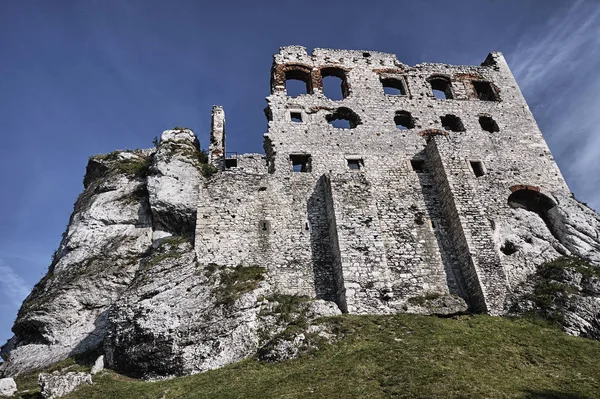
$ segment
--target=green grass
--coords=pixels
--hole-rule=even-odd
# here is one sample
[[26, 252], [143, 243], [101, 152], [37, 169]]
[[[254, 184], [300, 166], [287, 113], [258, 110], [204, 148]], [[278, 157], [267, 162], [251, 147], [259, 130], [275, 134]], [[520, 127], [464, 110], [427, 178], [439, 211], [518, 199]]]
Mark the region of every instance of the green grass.
[[[253, 266], [245, 266], [239, 265], [234, 268], [225, 268], [220, 270], [219, 280], [217, 285], [213, 289], [213, 293], [217, 299], [217, 303], [228, 306], [232, 305], [244, 294], [252, 291], [258, 288], [258, 284], [264, 279], [264, 275], [266, 271], [265, 267]], [[212, 263], [206, 272], [213, 273], [216, 271]]]
[[590, 399], [600, 397], [600, 342], [568, 336], [556, 329], [542, 327], [523, 319], [514, 320], [484, 316], [466, 316], [450, 319], [411, 315], [389, 316], [342, 316], [324, 320], [343, 338], [333, 345], [321, 346], [317, 352], [294, 360], [277, 364], [262, 362], [252, 359], [205, 373], [158, 382], [146, 382], [135, 380], [110, 372], [94, 377], [95, 384], [81, 389], [65, 397], [69, 399], [120, 398], [124, 399], [223, 398], [391, 398], [543, 398]]

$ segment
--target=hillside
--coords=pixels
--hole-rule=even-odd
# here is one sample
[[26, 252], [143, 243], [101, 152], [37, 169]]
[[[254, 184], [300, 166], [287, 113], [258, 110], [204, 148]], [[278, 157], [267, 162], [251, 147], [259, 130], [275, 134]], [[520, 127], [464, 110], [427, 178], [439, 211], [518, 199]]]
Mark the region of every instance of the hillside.
[[[298, 359], [277, 363], [271, 363], [250, 359], [219, 369], [191, 376], [156, 382], [146, 382], [133, 379], [108, 371], [94, 377], [94, 385], [82, 388], [64, 398], [115, 398], [155, 399], [188, 398], [471, 398], [550, 398], [592, 399], [600, 396], [600, 342], [567, 335], [557, 329], [546, 327], [524, 319], [510, 319], [485, 316], [460, 316], [451, 318], [411, 315], [377, 316], [346, 316], [323, 319], [319, 322], [332, 326], [331, 330], [343, 338], [332, 344], [323, 345]], [[17, 382], [21, 390], [35, 387], [36, 374], [18, 377]], [[58, 367], [85, 368], [71, 360], [62, 363]], [[16, 397], [35, 398], [33, 390]]]

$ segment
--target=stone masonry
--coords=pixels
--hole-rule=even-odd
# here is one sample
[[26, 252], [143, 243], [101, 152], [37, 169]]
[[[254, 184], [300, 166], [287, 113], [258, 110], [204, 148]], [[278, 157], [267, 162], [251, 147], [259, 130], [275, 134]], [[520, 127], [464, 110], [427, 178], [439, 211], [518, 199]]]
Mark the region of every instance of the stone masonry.
[[[554, 226], [546, 214], [554, 205], [551, 194], [571, 194], [502, 54], [490, 53], [481, 66], [455, 66], [440, 64], [403, 65], [393, 54], [361, 51], [315, 49], [310, 56], [302, 46], [287, 46], [275, 55], [271, 73], [271, 94], [267, 99], [268, 132], [264, 134], [265, 155], [254, 154], [226, 157], [225, 116], [222, 107], [213, 107], [209, 160], [220, 171], [201, 187], [198, 204], [195, 249], [200, 263], [232, 267], [239, 265], [259, 265], [267, 268], [275, 286], [282, 294], [300, 294], [336, 302], [342, 311], [352, 313], [393, 313], [405, 310], [410, 298], [450, 295], [462, 298], [473, 311], [501, 314], [509, 285], [507, 270], [511, 268], [510, 248], [497, 238], [496, 226], [506, 223], [515, 208], [523, 208], [540, 216], [552, 234]], [[341, 94], [336, 100], [326, 97], [324, 86], [334, 80]], [[287, 91], [291, 83], [300, 83], [305, 92], [294, 97]]]

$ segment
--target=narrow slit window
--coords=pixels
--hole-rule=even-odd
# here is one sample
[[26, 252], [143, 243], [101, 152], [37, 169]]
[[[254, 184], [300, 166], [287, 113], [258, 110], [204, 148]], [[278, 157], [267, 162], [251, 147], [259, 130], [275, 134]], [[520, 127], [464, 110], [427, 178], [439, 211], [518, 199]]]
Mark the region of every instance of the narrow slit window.
[[364, 166], [363, 161], [362, 159], [347, 159], [347, 164], [349, 169], [352, 170], [361, 170], [363, 167]]
[[410, 129], [414, 128], [414, 120], [412, 116], [409, 112], [405, 111], [399, 111], [395, 113], [394, 121], [395, 123], [397, 128], [403, 130]]
[[463, 124], [460, 118], [454, 115], [449, 114], [444, 116], [440, 117], [443, 128], [454, 132], [461, 132], [465, 131], [464, 125]]
[[488, 116], [480, 116], [479, 119], [479, 123], [481, 127], [483, 130], [491, 133], [495, 132], [499, 132], [499, 127], [495, 120], [492, 117]]
[[485, 174], [485, 170], [482, 162], [480, 161], [470, 161], [470, 165], [473, 172], [476, 177], [480, 177], [484, 175]]
[[302, 121], [302, 113], [300, 112], [291, 112], [290, 115], [291, 121], [297, 123], [303, 122]]
[[290, 159], [292, 166], [292, 171], [295, 173], [309, 173], [311, 170], [311, 156], [308, 154], [290, 154]]
[[497, 101], [499, 100], [495, 90], [490, 82], [484, 81], [473, 81], [472, 83], [478, 98], [483, 101]]
[[412, 169], [416, 172], [419, 173], [423, 173], [425, 170], [425, 164], [424, 160], [423, 160], [414, 159], [410, 161]]

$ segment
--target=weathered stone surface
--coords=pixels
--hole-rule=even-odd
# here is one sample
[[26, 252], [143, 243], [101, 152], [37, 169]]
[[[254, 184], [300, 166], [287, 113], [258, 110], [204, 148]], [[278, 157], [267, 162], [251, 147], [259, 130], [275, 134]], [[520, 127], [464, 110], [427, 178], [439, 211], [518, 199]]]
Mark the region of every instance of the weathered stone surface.
[[17, 391], [17, 386], [13, 378], [1, 378], [0, 381], [0, 396], [4, 396], [9, 397], [16, 393]]
[[[567, 254], [582, 257], [597, 265], [600, 261], [600, 216], [573, 199], [501, 53], [491, 53], [481, 66], [454, 66], [443, 64], [402, 65], [392, 53], [315, 49], [310, 56], [302, 46], [288, 46], [275, 55], [267, 106], [268, 130], [264, 137], [265, 154], [226, 155], [225, 113], [221, 107], [213, 107], [209, 155], [201, 153], [195, 135], [187, 128], [164, 131], [155, 150], [120, 152], [90, 158], [81, 194], [50, 270], [25, 301], [13, 329], [15, 335], [2, 350], [8, 360], [0, 368], [2, 375], [14, 375], [43, 367], [68, 356], [103, 346], [108, 367], [145, 378], [196, 373], [225, 365], [261, 351], [266, 358], [280, 359], [298, 356], [311, 345], [310, 319], [345, 312], [357, 314], [391, 314], [399, 312], [446, 315], [470, 311], [501, 315], [513, 306], [529, 306], [520, 294], [533, 290], [531, 281], [539, 265]], [[564, 328], [571, 333], [594, 337], [597, 321], [595, 283], [588, 281], [570, 293]], [[284, 82], [291, 77], [306, 81], [307, 93], [291, 97]], [[340, 98], [327, 98], [323, 77], [339, 77]], [[346, 129], [329, 123], [337, 119], [347, 119]], [[443, 90], [447, 99], [435, 98], [433, 88]]]
[[198, 187], [202, 178], [200, 170], [200, 156], [198, 140], [191, 130], [181, 128], [163, 132], [158, 149], [154, 156], [151, 173], [147, 181], [147, 187], [153, 220], [154, 239], [171, 235], [192, 234], [195, 228], [196, 220], [196, 210], [198, 194]]
[[104, 369], [104, 355], [100, 355], [95, 361], [91, 369], [90, 374], [93, 375], [94, 375], [100, 372]]
[[90, 374], [81, 372], [70, 372], [62, 373], [57, 371], [51, 374], [40, 373], [38, 377], [38, 382], [40, 386], [40, 393], [43, 399], [54, 399], [59, 398], [73, 391], [81, 385], [86, 384], [92, 385], [92, 378]]

